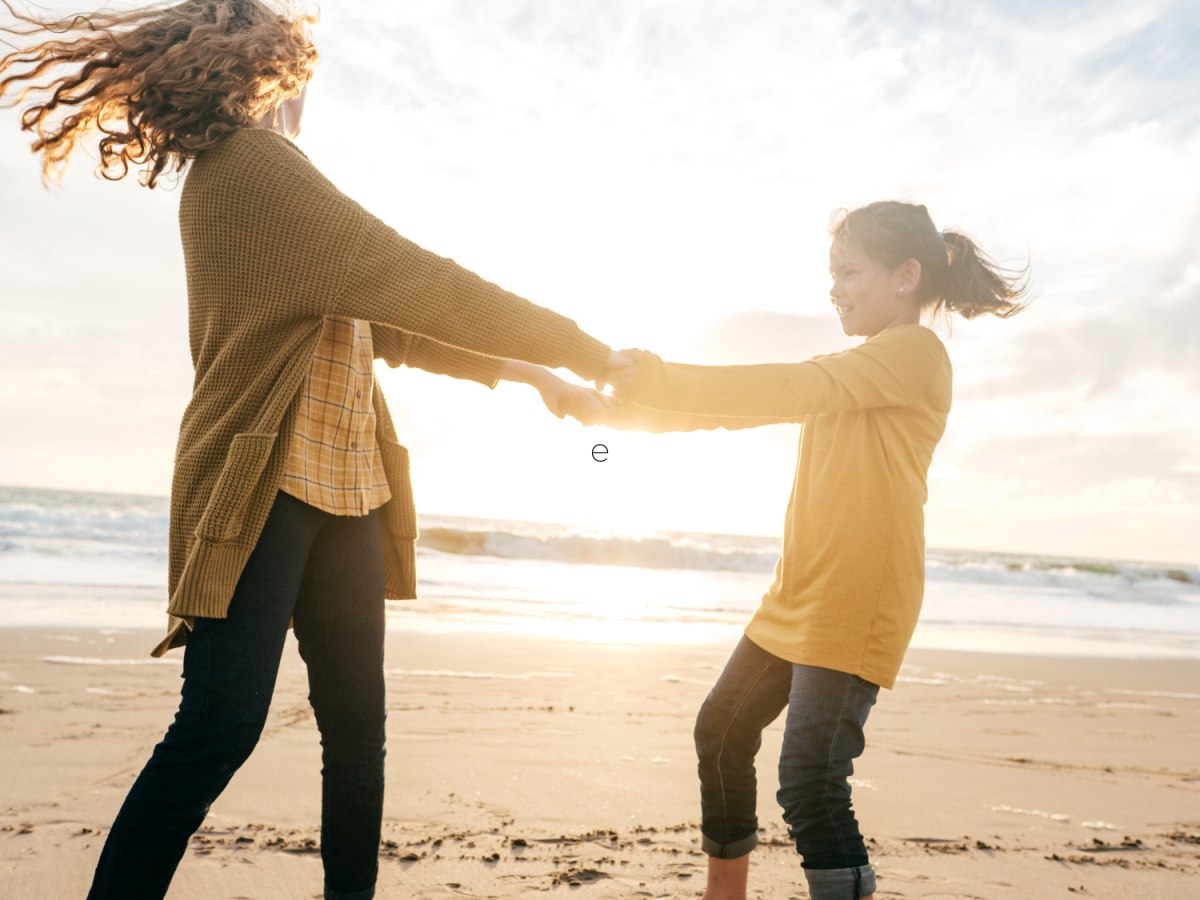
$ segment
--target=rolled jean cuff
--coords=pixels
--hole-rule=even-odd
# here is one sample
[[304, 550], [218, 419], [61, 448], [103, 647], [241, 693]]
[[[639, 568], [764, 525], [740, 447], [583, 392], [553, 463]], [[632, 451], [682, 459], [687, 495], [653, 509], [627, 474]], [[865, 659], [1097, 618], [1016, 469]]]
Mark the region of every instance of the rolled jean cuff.
[[876, 875], [872, 865], [835, 869], [804, 869], [811, 900], [860, 900], [873, 894], [876, 889]]
[[723, 844], [713, 840], [709, 836], [702, 834], [702, 849], [708, 856], [723, 859], [735, 859], [744, 856], [753, 850], [758, 845], [758, 834], [756, 830], [745, 838], [729, 843]]
[[324, 891], [324, 900], [373, 900], [377, 886], [373, 884], [362, 890], [351, 893], [339, 892], [326, 887]]

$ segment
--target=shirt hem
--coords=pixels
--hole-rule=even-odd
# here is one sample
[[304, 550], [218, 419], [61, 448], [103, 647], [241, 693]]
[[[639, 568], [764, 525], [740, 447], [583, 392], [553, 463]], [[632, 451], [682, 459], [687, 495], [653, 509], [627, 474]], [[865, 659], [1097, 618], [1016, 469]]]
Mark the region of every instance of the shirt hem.
[[756, 627], [753, 620], [745, 627], [744, 634], [754, 643], [768, 652], [790, 663], [819, 667], [854, 675], [887, 690], [893, 690], [899, 669], [881, 669], [856, 663], [847, 655], [833, 656], [814, 652], [796, 644], [778, 640]]

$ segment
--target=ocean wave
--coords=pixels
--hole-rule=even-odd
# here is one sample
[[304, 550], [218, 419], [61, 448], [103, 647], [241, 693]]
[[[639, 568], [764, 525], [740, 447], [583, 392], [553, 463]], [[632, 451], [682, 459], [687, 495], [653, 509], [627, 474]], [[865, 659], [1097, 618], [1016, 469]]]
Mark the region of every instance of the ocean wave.
[[150, 546], [86, 540], [30, 539], [21, 540], [3, 539], [0, 543], [0, 583], [23, 584], [98, 585], [131, 587], [157, 587], [166, 585], [168, 561], [165, 544]]
[[6, 544], [30, 540], [73, 541], [97, 541], [150, 546], [165, 546], [169, 525], [169, 502], [167, 498], [117, 494], [101, 494], [86, 492], [0, 487], [0, 537]]
[[[159, 497], [0, 487], [0, 582], [159, 586], [166, 582], [169, 500]], [[491, 558], [501, 565], [509, 561], [529, 560], [543, 563], [704, 573], [711, 578], [722, 572], [770, 578], [783, 546], [779, 537], [712, 534], [661, 531], [642, 534], [609, 533], [581, 526], [422, 514], [419, 544], [427, 563], [433, 556]], [[930, 587], [958, 584], [1057, 591], [1064, 590], [1099, 601], [1135, 602], [1144, 606], [1178, 607], [1200, 604], [1200, 568], [1110, 560], [932, 549], [927, 552], [926, 577]], [[497, 590], [490, 578], [479, 590]]]
[[[510, 522], [482, 527], [466, 522], [451, 526], [443, 516], [435, 524], [423, 525], [419, 545], [424, 549], [457, 555], [539, 560], [605, 566], [628, 566], [653, 569], [717, 570], [772, 574], [781, 551], [781, 540], [765, 537], [663, 533], [647, 536], [608, 535], [560, 525], [557, 533], [548, 526]], [[1200, 568], [1142, 563], [931, 549], [927, 556], [926, 579], [1024, 587], [1118, 590], [1161, 588], [1165, 603], [1181, 593], [1200, 597]]]
[[926, 561], [926, 582], [948, 582], [1045, 589], [1064, 589], [1085, 593], [1096, 599], [1126, 599], [1131, 593], [1139, 595], [1142, 602], [1165, 604], [1200, 602], [1200, 568], [1133, 562], [930, 549]]
[[661, 536], [647, 537], [628, 537], [571, 533], [554, 536], [542, 536], [491, 530], [470, 530], [434, 526], [422, 529], [418, 544], [423, 548], [456, 555], [489, 556], [511, 559], [532, 559], [602, 566], [623, 566], [656, 569], [722, 570], [770, 573], [774, 568], [779, 551], [762, 552], [714, 547], [702, 541]]

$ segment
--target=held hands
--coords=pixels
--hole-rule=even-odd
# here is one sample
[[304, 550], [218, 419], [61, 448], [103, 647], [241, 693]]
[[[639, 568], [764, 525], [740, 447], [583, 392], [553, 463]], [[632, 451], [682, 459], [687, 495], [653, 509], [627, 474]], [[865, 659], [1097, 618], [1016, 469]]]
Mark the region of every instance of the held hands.
[[[627, 398], [634, 382], [638, 364], [644, 351], [631, 349], [610, 353], [604, 370], [596, 382], [597, 390], [568, 383], [543, 367], [515, 360], [503, 360], [498, 374], [499, 380], [529, 384], [537, 389], [547, 409], [558, 418], [571, 417], [585, 426], [608, 424], [617, 421], [618, 401]], [[607, 383], [614, 387], [613, 397], [601, 393]]]
[[603, 372], [595, 383], [598, 391], [602, 391], [607, 384], [611, 384], [613, 388], [613, 396], [619, 399], [624, 399], [629, 396], [643, 352], [639, 349], [626, 349], [611, 352]]

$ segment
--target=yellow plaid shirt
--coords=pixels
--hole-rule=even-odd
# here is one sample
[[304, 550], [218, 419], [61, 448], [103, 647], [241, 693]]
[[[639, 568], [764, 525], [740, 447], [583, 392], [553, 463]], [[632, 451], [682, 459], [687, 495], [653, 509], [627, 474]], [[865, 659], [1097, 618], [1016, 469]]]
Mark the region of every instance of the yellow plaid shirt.
[[333, 515], [362, 516], [392, 499], [375, 436], [376, 419], [372, 404], [374, 352], [369, 322], [331, 316], [325, 318], [321, 338], [315, 351], [299, 410], [287, 468], [279, 489], [305, 502]]

